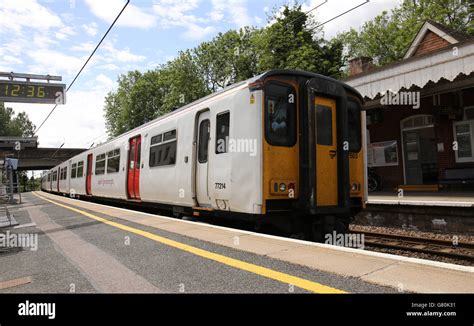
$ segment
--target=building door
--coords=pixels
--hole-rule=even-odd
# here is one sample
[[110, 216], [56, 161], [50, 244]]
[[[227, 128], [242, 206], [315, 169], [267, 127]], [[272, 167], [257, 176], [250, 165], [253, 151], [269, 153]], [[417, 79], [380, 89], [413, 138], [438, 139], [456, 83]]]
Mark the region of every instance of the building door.
[[199, 206], [211, 206], [211, 200], [209, 194], [208, 172], [209, 166], [209, 153], [210, 131], [211, 126], [210, 121], [210, 114], [208, 110], [199, 114], [198, 121], [197, 145], [196, 180], [196, 196]]
[[405, 183], [409, 185], [436, 184], [438, 180], [437, 148], [432, 116], [428, 115], [417, 115], [406, 119], [402, 121], [402, 131], [404, 158]]
[[316, 96], [314, 99], [315, 108], [316, 154], [316, 202], [317, 206], [334, 206], [338, 205], [338, 174], [337, 143], [336, 112], [336, 104], [335, 100]]
[[88, 154], [87, 159], [86, 179], [86, 194], [88, 195], [92, 195], [91, 188], [92, 167], [93, 159], [93, 154]]
[[409, 131], [404, 131], [404, 146], [405, 166], [406, 184], [415, 185], [423, 184], [423, 178], [421, 165], [420, 148], [420, 142], [419, 137], [418, 130], [411, 130]]
[[131, 199], [140, 199], [140, 192], [139, 187], [140, 175], [141, 153], [141, 136], [137, 136], [129, 140], [129, 147], [128, 166], [127, 183], [128, 197]]

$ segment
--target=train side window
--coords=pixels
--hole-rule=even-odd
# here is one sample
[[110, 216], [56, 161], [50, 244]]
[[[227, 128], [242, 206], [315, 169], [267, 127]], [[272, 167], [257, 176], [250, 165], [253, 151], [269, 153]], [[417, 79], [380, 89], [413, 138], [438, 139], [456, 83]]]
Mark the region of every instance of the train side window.
[[210, 119], [206, 119], [201, 121], [199, 128], [199, 136], [198, 155], [198, 159], [199, 163], [206, 163], [208, 160], [208, 152], [210, 133]]
[[360, 104], [354, 100], [348, 99], [348, 127], [349, 127], [348, 131], [349, 151], [355, 153], [359, 152], [362, 146], [361, 133], [361, 113]]
[[296, 90], [291, 86], [286, 84], [274, 82], [270, 82], [266, 84], [265, 93], [265, 133], [267, 142], [271, 145], [276, 146], [285, 146], [290, 147], [296, 145]]
[[175, 164], [176, 160], [177, 142], [176, 130], [171, 130], [171, 131], [152, 137], [150, 150], [149, 161], [149, 166], [151, 167], [171, 165]]
[[77, 168], [77, 163], [73, 163], [75, 164], [72, 164], [71, 171], [71, 179], [75, 179], [76, 178]]
[[77, 163], [77, 170], [76, 177], [78, 178], [82, 178], [83, 176], [83, 166], [84, 162], [82, 161], [81, 161]]
[[49, 173], [47, 176], [47, 182], [50, 182], [51, 180], [51, 176]]
[[230, 126], [230, 112], [224, 112], [226, 113], [221, 113], [216, 116], [216, 136], [215, 153], [220, 154], [227, 153], [228, 151], [229, 130]]
[[119, 171], [120, 165], [120, 149], [115, 149], [113, 150], [108, 152], [107, 155], [107, 173], [114, 173]]
[[332, 112], [331, 108], [323, 105], [316, 105], [316, 134], [317, 144], [322, 145], [326, 145], [330, 146], [333, 145]]
[[96, 155], [95, 173], [97, 175], [105, 174], [105, 163], [106, 165], [105, 156], [107, 154]]
[[68, 171], [67, 167], [65, 167], [63, 173], [64, 173], [63, 178], [65, 180], [67, 180], [67, 169]]

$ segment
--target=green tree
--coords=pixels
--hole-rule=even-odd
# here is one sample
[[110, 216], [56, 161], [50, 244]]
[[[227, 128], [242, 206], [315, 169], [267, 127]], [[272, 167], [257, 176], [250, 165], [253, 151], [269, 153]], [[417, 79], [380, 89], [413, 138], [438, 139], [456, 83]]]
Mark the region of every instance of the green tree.
[[333, 42], [324, 40], [322, 36], [322, 29], [314, 19], [301, 10], [301, 5], [297, 4], [291, 7], [286, 5], [281, 12], [276, 11], [269, 19], [270, 26], [260, 31], [255, 37], [254, 41], [257, 46], [257, 50], [258, 70], [263, 71], [274, 69], [296, 69], [314, 72], [326, 75], [337, 73], [342, 66], [341, 54], [342, 56], [342, 41]]
[[29, 137], [34, 135], [35, 125], [29, 120], [28, 116], [25, 112], [21, 112], [16, 115], [12, 108], [5, 107], [4, 103], [0, 102], [0, 136], [14, 136]]
[[378, 64], [383, 65], [399, 60], [403, 57], [418, 31], [426, 20], [432, 20], [447, 26], [454, 30], [474, 35], [474, 27], [472, 21], [472, 4], [467, 0], [404, 0], [401, 5], [391, 10], [390, 15], [386, 10], [372, 20], [365, 23], [359, 31], [352, 29], [347, 32], [339, 34], [336, 39], [343, 43], [347, 51], [347, 57], [353, 57], [364, 56], [373, 58]]
[[256, 51], [256, 46], [254, 39], [257, 32], [256, 28], [246, 27], [238, 31], [234, 30], [227, 31], [226, 33], [220, 33], [211, 41], [202, 43], [197, 47], [193, 51], [200, 76], [204, 81], [209, 92], [214, 92], [230, 84], [250, 78], [258, 73], [257, 63], [255, 59]]

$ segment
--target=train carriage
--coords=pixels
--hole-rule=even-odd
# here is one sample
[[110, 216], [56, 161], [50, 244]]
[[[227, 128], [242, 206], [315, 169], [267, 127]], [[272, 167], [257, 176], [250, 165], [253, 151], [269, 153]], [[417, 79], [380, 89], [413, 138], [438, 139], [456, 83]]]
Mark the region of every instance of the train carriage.
[[132, 130], [105, 143], [78, 155], [49, 171], [52, 186], [45, 185], [44, 190], [68, 194], [78, 197], [94, 197], [131, 202], [142, 205], [151, 205], [167, 210], [177, 217], [188, 214], [254, 220], [259, 223], [269, 223], [294, 234], [321, 241], [325, 234], [332, 231], [345, 232], [351, 217], [365, 206], [363, 117], [361, 111], [362, 97], [351, 87], [333, 79], [313, 73], [291, 70], [274, 70], [235, 84]]

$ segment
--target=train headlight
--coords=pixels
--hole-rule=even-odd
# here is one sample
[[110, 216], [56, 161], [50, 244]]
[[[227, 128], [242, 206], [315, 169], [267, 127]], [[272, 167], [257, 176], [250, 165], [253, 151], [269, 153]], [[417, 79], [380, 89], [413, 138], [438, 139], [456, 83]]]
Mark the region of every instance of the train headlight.
[[280, 183], [279, 188], [280, 192], [285, 192], [286, 190], [286, 184], [284, 183]]

